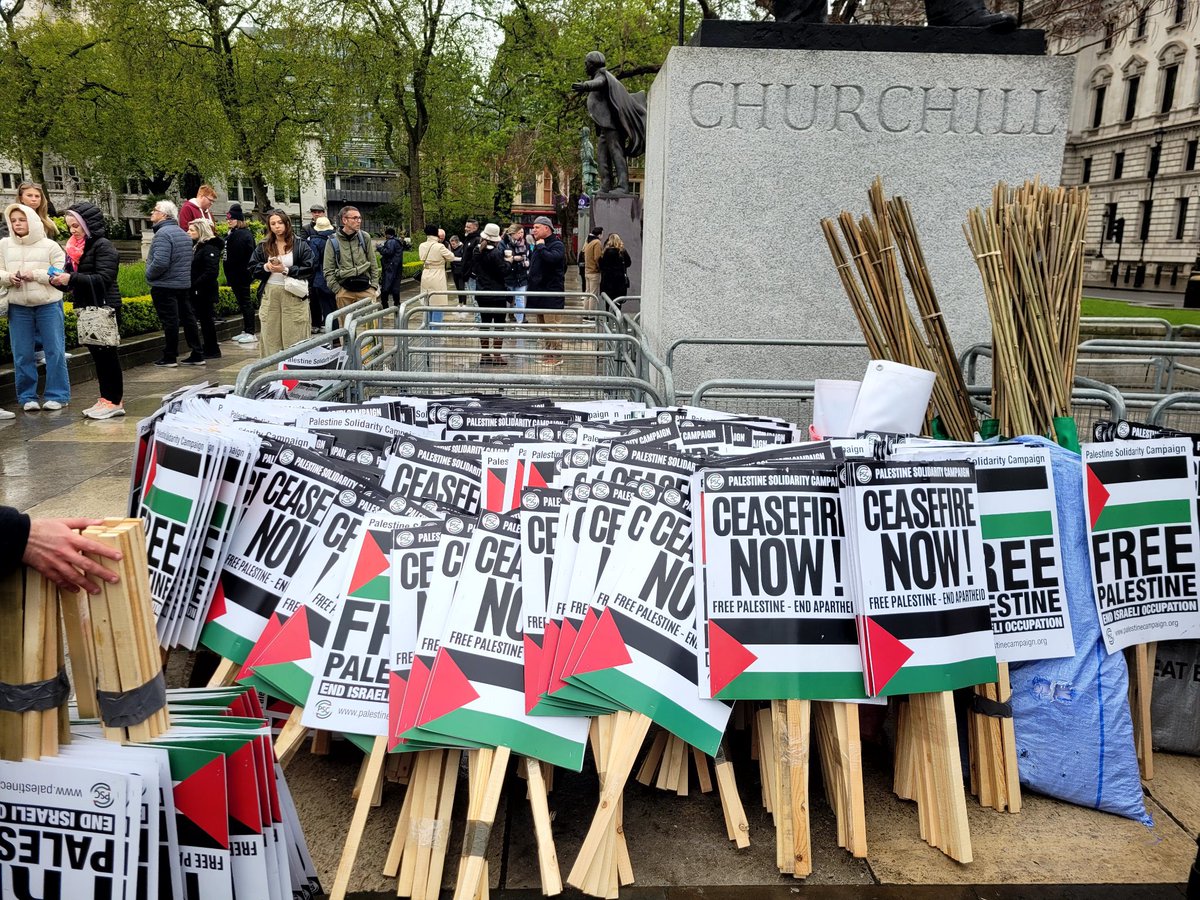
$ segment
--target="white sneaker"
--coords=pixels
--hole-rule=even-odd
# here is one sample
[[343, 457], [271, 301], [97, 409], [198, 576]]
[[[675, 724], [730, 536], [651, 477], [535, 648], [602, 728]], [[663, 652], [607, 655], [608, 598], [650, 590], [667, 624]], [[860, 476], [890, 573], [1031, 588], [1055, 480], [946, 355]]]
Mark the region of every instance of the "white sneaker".
[[257, 343], [257, 339], [255, 335], [244, 332], [232, 338], [232, 341], [241, 344]]
[[114, 404], [102, 398], [92, 407], [84, 411], [84, 415], [95, 420], [104, 420], [116, 417], [122, 417], [126, 415], [123, 404]]
[[41, 407], [37, 400], [31, 400], [22, 405], [25, 412], [34, 412], [39, 411]]
[[41, 408], [47, 411], [57, 411], [64, 408], [69, 404], [66, 402], [60, 402], [53, 400], [48, 400], [42, 403]]
[[41, 366], [45, 364], [46, 358], [44, 351], [35, 351], [35, 365]]
[[16, 417], [15, 413], [5, 409], [0, 408], [0, 420], [6, 420], [15, 419]]

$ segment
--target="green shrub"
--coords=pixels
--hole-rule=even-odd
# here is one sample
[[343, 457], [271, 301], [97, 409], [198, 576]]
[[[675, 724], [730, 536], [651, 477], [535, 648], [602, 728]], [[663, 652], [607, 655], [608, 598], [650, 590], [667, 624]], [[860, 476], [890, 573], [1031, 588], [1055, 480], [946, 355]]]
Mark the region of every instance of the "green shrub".
[[145, 274], [146, 264], [143, 260], [135, 263], [120, 264], [118, 272], [118, 285], [120, 293], [123, 298], [130, 298], [148, 296], [150, 289]]

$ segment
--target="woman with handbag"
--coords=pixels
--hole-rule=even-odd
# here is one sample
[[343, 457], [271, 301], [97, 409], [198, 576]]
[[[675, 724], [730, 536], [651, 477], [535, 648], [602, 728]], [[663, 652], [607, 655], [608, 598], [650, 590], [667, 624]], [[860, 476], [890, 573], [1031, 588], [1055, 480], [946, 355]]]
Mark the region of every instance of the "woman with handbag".
[[272, 210], [267, 217], [268, 233], [266, 239], [256, 247], [249, 265], [251, 278], [259, 281], [261, 335], [260, 353], [263, 358], [271, 356], [309, 337], [311, 332], [309, 305], [307, 301], [308, 290], [315, 263], [313, 253], [307, 242], [295, 239], [290, 217], [282, 210]]
[[204, 359], [217, 359], [221, 357], [215, 326], [215, 309], [218, 297], [218, 281], [224, 242], [217, 236], [210, 220], [196, 217], [188, 226], [187, 233], [194, 243], [191, 271], [191, 289], [189, 300], [200, 327]]
[[121, 298], [117, 282], [119, 253], [106, 236], [106, 226], [103, 214], [93, 203], [81, 202], [70, 207], [64, 215], [71, 235], [65, 247], [66, 258], [65, 273], [53, 276], [50, 284], [70, 291], [76, 312], [80, 339], [88, 337], [104, 343], [86, 343], [95, 365], [101, 397], [94, 405], [83, 411], [85, 417], [100, 420], [124, 416], [123, 399], [123, 375], [119, 357], [119, 326]]

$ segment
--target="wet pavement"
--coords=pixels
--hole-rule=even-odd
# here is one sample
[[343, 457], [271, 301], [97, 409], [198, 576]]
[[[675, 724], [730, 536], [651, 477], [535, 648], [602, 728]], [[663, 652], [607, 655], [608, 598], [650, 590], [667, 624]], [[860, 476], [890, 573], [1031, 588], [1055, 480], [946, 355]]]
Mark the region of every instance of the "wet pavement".
[[[750, 826], [751, 847], [739, 852], [727, 839], [716, 793], [680, 797], [632, 783], [626, 793], [624, 820], [637, 885], [622, 891], [623, 900], [784, 900], [791, 897], [870, 898], [905, 900], [976, 898], [1178, 898], [1195, 856], [1200, 820], [1200, 758], [1156, 754], [1156, 778], [1145, 789], [1154, 828], [1025, 792], [1023, 811], [1016, 816], [983, 809], [967, 798], [975, 862], [960, 866], [919, 840], [915, 805], [897, 799], [890, 789], [890, 754], [882, 744], [863, 749], [869, 858], [857, 861], [837, 847], [836, 830], [814, 762], [810, 791], [814, 872], [804, 883], [776, 873], [773, 829], [762, 805], [757, 763], [750, 762], [746, 735], [734, 733], [731, 742], [739, 790]], [[75, 386], [72, 405], [60, 412], [18, 413], [16, 420], [0, 421], [0, 502], [43, 516], [124, 515], [136, 421], [154, 411], [167, 390], [204, 380], [232, 384], [241, 366], [257, 357], [257, 350], [225, 342], [222, 357], [202, 370], [141, 367], [125, 372], [127, 418], [95, 423], [79, 415], [96, 397], [94, 381]], [[287, 772], [311, 847], [326, 884], [330, 884], [353, 808], [351, 792], [362, 757], [340, 741], [327, 756], [300, 752]], [[538, 866], [524, 785], [511, 771], [490, 841], [489, 871], [494, 897], [531, 899], [538, 885]], [[559, 861], [565, 875], [581, 843], [596, 802], [598, 782], [590, 766], [581, 774], [557, 771], [550, 804]], [[358, 897], [394, 896], [394, 883], [380, 873], [404, 791], [398, 784], [386, 784], [381, 807], [372, 811], [351, 885]], [[444, 883], [453, 885], [460, 834], [452, 837]], [[454, 815], [460, 831], [464, 810]], [[465, 805], [465, 780], [458, 801]]]

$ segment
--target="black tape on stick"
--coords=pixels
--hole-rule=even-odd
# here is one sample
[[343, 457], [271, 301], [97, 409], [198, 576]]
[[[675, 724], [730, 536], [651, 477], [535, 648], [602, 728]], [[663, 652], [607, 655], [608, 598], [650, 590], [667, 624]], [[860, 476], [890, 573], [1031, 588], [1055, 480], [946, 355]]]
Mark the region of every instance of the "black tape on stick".
[[70, 692], [70, 685], [64, 668], [53, 678], [42, 681], [23, 684], [11, 684], [0, 682], [0, 710], [15, 713], [38, 712], [56, 708], [67, 702]]
[[106, 726], [116, 728], [133, 726], [142, 723], [166, 704], [166, 691], [164, 674], [160, 671], [154, 678], [137, 688], [123, 692], [111, 692], [96, 690], [100, 718]]
[[1013, 718], [1011, 701], [1000, 702], [989, 699], [981, 695], [976, 694], [971, 697], [971, 711], [993, 718]]

